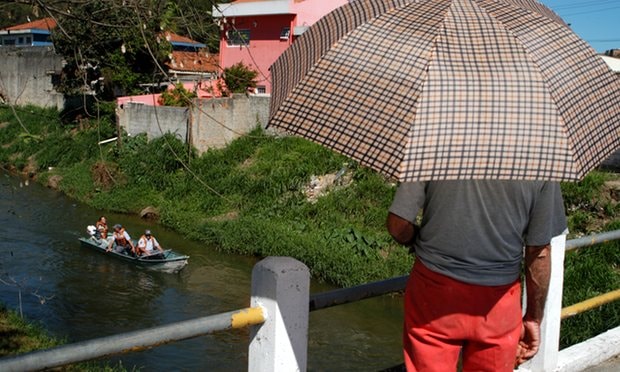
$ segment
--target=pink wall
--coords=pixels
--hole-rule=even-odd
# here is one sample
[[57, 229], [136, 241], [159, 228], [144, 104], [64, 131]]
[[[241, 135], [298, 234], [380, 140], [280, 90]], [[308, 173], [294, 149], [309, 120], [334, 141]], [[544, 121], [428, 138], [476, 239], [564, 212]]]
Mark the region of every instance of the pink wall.
[[339, 7], [348, 3], [350, 0], [332, 0], [328, 1], [320, 0], [294, 0], [291, 5], [291, 9], [293, 13], [297, 14], [297, 22], [296, 26], [302, 26], [304, 25], [309, 26], [313, 24], [326, 14]]
[[257, 78], [259, 86], [265, 86], [268, 94], [271, 90], [269, 67], [290, 44], [292, 39], [284, 40], [279, 39], [283, 27], [291, 27], [295, 15], [274, 15], [272, 16], [235, 17], [235, 22], [234, 27], [238, 30], [250, 29], [250, 38], [249, 47], [243, 46], [228, 46], [226, 40], [225, 33], [228, 28], [228, 26], [222, 34], [220, 45], [220, 63], [222, 68], [227, 68], [241, 61], [254, 69], [259, 73]]
[[[231, 19], [226, 19], [228, 23], [221, 35], [220, 42], [220, 68], [227, 68], [241, 61], [258, 71], [258, 86], [265, 86], [267, 94], [271, 92], [270, 74], [269, 68], [286, 48], [292, 43], [294, 26], [309, 26], [331, 11], [349, 2], [348, 0], [290, 0], [290, 8], [291, 14], [284, 15], [254, 16], [234, 17], [234, 26], [230, 25]], [[241, 46], [228, 46], [226, 40], [226, 30], [234, 28], [238, 30], [249, 29], [250, 33], [249, 47]], [[280, 33], [283, 27], [290, 27], [290, 40], [280, 40]]]
[[[220, 97], [221, 93], [218, 86], [218, 80], [209, 80], [211, 81], [191, 82], [187, 82], [183, 83], [184, 88], [191, 92], [195, 92], [198, 98], [207, 98]], [[153, 94], [117, 97], [117, 106], [121, 106], [126, 103], [130, 102], [135, 103], [140, 103], [151, 106], [160, 106], [159, 99], [162, 94]], [[174, 85], [168, 85], [168, 90], [174, 90]]]

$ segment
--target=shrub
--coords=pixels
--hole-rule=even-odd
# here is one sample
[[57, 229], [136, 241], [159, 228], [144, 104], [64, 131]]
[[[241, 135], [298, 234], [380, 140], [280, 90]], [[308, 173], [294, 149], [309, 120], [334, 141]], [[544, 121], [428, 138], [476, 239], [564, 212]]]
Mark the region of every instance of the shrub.
[[181, 83], [176, 84], [174, 89], [163, 91], [159, 99], [159, 103], [164, 106], [186, 107], [190, 106], [193, 99], [197, 97], [196, 93], [188, 91]]
[[223, 77], [226, 85], [226, 89], [220, 89], [223, 93], [227, 90], [228, 93], [246, 93], [249, 88], [255, 88], [257, 84], [256, 79], [258, 75], [258, 72], [243, 64], [243, 62], [240, 62], [230, 67], [224, 69], [224, 73]]

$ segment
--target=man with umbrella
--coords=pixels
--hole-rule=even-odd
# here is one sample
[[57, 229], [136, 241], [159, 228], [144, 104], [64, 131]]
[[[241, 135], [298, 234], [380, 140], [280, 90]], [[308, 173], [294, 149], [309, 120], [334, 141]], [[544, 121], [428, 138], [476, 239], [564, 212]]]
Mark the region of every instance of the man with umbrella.
[[[414, 246], [418, 257], [408, 287], [405, 344], [405, 357], [409, 370], [453, 370], [458, 350], [464, 348], [464, 370], [511, 370], [515, 363], [529, 358], [537, 351], [539, 327], [548, 279], [549, 240], [564, 230], [565, 221], [558, 181], [579, 180], [620, 147], [620, 81], [587, 43], [580, 39], [554, 12], [534, 0], [356, 0], [334, 11], [310, 27], [271, 67], [272, 91], [269, 126], [310, 139], [400, 182], [387, 225], [397, 240]], [[521, 332], [518, 279], [524, 244], [528, 305]], [[424, 208], [420, 229], [413, 225], [419, 209]]]
[[[511, 371], [514, 366], [534, 356], [540, 344], [540, 331], [550, 274], [550, 240], [567, 229], [559, 184], [542, 181], [491, 181], [479, 180], [402, 183], [397, 191], [387, 221], [388, 230], [398, 242], [412, 246], [416, 254], [416, 262], [411, 273], [405, 294], [405, 332], [404, 337], [405, 363], [409, 370], [454, 370], [462, 349], [463, 369], [469, 371]], [[525, 274], [527, 290], [527, 310], [522, 322], [520, 298], [520, 271], [525, 244]], [[414, 225], [420, 208], [424, 209], [420, 227]]]

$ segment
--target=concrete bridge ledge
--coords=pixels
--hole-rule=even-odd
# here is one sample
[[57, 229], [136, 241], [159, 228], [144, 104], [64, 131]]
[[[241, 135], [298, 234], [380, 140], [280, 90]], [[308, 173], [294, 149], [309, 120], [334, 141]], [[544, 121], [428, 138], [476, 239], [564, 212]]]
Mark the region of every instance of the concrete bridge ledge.
[[[604, 362], [620, 354], [620, 327], [617, 327], [581, 343], [569, 347], [560, 351], [557, 365], [556, 372], [575, 372], [587, 370]], [[620, 370], [620, 366], [615, 370]]]

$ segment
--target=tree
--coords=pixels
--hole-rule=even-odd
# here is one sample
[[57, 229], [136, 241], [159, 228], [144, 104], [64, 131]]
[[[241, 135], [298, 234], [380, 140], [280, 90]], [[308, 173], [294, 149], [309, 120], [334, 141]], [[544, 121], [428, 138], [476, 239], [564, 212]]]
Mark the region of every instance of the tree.
[[[240, 62], [224, 69], [223, 77], [226, 85], [226, 89], [228, 93], [246, 93], [249, 88], [255, 88], [257, 84], [255, 79], [258, 75], [258, 72], [243, 64], [243, 62]], [[226, 91], [221, 89], [223, 93]]]
[[203, 42], [207, 45], [208, 51], [216, 53], [219, 49], [219, 28], [212, 18], [212, 10], [214, 5], [225, 3], [232, 0], [181, 0], [173, 2], [168, 2], [164, 28], [182, 35], [186, 35], [191, 39]]
[[93, 89], [105, 99], [110, 99], [121, 94], [133, 94], [141, 91], [140, 84], [152, 83], [162, 79], [165, 71], [163, 67], [171, 50], [171, 45], [162, 35], [161, 25], [166, 1], [122, 0], [115, 0], [74, 2], [63, 12], [57, 16], [58, 24], [51, 35], [57, 52], [63, 56], [67, 63], [64, 68], [59, 90], [66, 93], [75, 93]]
[[1, 29], [18, 24], [28, 22], [28, 18], [33, 20], [38, 18], [32, 6], [26, 4], [22, 4], [14, 3], [8, 2], [10, 3], [2, 3], [0, 6], [0, 29]]
[[165, 63], [172, 49], [163, 32], [171, 31], [207, 44], [211, 52], [217, 51], [219, 44], [219, 28], [213, 20], [211, 14], [214, 5], [228, 0], [64, 0], [13, 0], [0, 5], [0, 24], [12, 25], [48, 16], [54, 18], [58, 25], [52, 32], [52, 38], [57, 52], [64, 57], [66, 63], [57, 90], [70, 94], [93, 91], [106, 100], [122, 94], [133, 94], [145, 91], [142, 87], [149, 84], [156, 86], [161, 82], [168, 80]]

